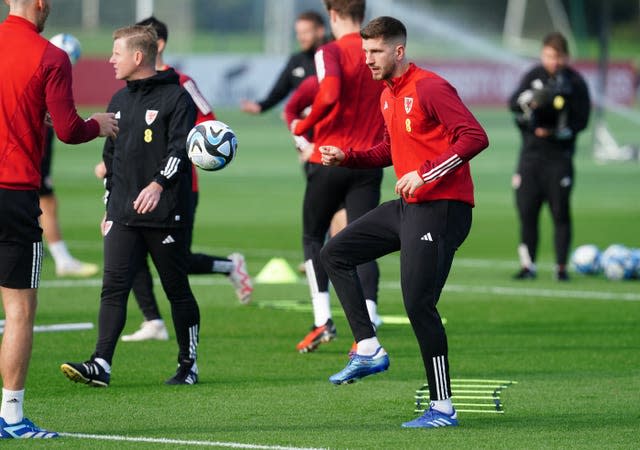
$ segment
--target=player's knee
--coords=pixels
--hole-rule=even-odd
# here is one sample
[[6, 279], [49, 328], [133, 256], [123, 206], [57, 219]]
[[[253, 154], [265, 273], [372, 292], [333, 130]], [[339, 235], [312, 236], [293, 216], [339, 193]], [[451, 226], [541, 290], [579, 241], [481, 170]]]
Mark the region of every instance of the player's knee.
[[320, 252], [320, 261], [327, 271], [331, 271], [331, 268], [335, 267], [336, 263], [336, 255], [331, 240], [323, 246]]

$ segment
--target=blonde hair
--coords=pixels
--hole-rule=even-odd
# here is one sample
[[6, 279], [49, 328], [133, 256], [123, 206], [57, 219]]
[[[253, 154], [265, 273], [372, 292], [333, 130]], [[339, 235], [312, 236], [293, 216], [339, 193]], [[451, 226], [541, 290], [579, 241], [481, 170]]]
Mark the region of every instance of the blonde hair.
[[155, 66], [155, 62], [158, 51], [157, 42], [158, 38], [155, 29], [151, 26], [134, 25], [130, 26], [124, 27], [118, 29], [113, 32], [113, 40], [122, 39], [126, 40], [126, 46], [129, 50], [138, 51], [142, 53], [144, 61], [151, 65]]

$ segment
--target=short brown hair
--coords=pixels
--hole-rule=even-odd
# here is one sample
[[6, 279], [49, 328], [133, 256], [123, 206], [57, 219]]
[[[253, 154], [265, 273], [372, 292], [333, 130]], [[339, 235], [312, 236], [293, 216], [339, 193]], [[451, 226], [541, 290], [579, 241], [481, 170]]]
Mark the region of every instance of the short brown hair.
[[392, 17], [386, 16], [381, 16], [370, 21], [360, 32], [361, 37], [366, 40], [371, 39], [381, 38], [385, 41], [396, 40], [406, 46], [407, 33], [406, 28], [402, 22]]
[[317, 27], [325, 27], [324, 17], [319, 13], [315, 11], [306, 11], [299, 14], [296, 21], [308, 21], [313, 23]]
[[567, 40], [562, 33], [558, 32], [552, 32], [547, 34], [543, 40], [543, 47], [548, 47], [552, 48], [558, 52], [565, 55], [569, 55], [569, 51], [568, 44]]
[[362, 23], [364, 19], [366, 4], [366, 0], [324, 0], [327, 11], [333, 10], [342, 18], [349, 18], [355, 22]]
[[143, 55], [143, 59], [150, 64], [155, 65], [155, 62], [158, 50], [157, 43], [158, 37], [156, 31], [152, 26], [138, 25], [133, 25], [131, 26], [123, 27], [118, 29], [113, 32], [113, 40], [124, 39], [126, 40], [126, 47], [131, 50], [140, 51]]

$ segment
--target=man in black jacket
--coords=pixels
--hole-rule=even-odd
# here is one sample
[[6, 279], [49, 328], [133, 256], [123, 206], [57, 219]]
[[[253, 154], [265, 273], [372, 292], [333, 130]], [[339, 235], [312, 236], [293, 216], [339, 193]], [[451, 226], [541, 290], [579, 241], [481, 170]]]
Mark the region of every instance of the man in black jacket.
[[83, 363], [66, 363], [61, 366], [63, 373], [73, 381], [105, 387], [109, 384], [112, 359], [116, 344], [125, 324], [127, 299], [134, 277], [147, 252], [151, 255], [170, 303], [179, 348], [177, 373], [165, 382], [171, 384], [195, 384], [197, 380], [196, 352], [199, 327], [199, 310], [188, 281], [188, 251], [186, 240], [187, 209], [190, 184], [190, 167], [184, 144], [196, 112], [189, 95], [179, 84], [179, 77], [172, 69], [156, 73], [157, 35], [152, 27], [135, 25], [114, 31], [113, 55], [110, 60], [116, 72], [116, 78], [126, 80], [128, 85], [113, 96], [108, 109], [119, 118], [120, 132], [118, 136], [105, 142], [103, 157], [106, 166], [107, 212], [103, 227], [104, 243], [104, 275], [98, 324], [99, 334], [95, 351], [90, 360]]
[[292, 54], [267, 97], [259, 102], [244, 100], [241, 105], [242, 111], [252, 114], [260, 114], [267, 111], [279, 103], [291, 92], [296, 89], [305, 78], [316, 73], [314, 57], [317, 48], [325, 42], [325, 27], [323, 17], [315, 11], [308, 11], [300, 14], [296, 20], [295, 25], [296, 37], [302, 51]]
[[532, 279], [536, 277], [536, 256], [538, 241], [538, 218], [543, 203], [548, 202], [554, 225], [554, 239], [556, 258], [556, 279], [560, 281], [569, 280], [566, 266], [571, 238], [570, 196], [573, 185], [574, 171], [572, 158], [574, 154], [577, 134], [587, 126], [591, 104], [587, 86], [582, 76], [568, 65], [568, 44], [562, 33], [554, 32], [544, 38], [541, 53], [541, 63], [525, 74], [519, 86], [510, 98], [510, 106], [522, 135], [522, 146], [517, 170], [512, 180], [521, 228], [521, 242], [518, 248], [521, 268], [514, 279]]

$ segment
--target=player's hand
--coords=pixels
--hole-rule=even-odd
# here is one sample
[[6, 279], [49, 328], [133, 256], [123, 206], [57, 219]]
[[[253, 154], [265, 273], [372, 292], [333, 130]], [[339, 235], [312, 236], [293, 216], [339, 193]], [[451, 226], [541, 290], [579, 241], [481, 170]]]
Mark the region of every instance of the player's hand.
[[295, 119], [291, 122], [290, 126], [290, 130], [293, 135], [296, 136], [295, 130], [297, 126], [301, 121], [300, 119]]
[[100, 129], [99, 136], [104, 137], [110, 137], [115, 138], [119, 130], [118, 126], [118, 122], [114, 113], [95, 113], [89, 118], [95, 120], [99, 123]]
[[159, 202], [163, 188], [159, 183], [153, 181], [141, 191], [136, 199], [133, 203], [134, 208], [138, 214], [144, 214], [155, 210]]
[[539, 128], [535, 128], [534, 132], [535, 136], [541, 138], [545, 138], [551, 136], [553, 132], [553, 130], [545, 128], [537, 127]]
[[321, 154], [321, 160], [323, 165], [328, 166], [337, 166], [341, 164], [344, 160], [346, 156], [344, 152], [340, 148], [333, 146], [320, 146], [319, 150]]
[[308, 143], [308, 145], [302, 147], [298, 147], [299, 155], [299, 159], [300, 163], [306, 163], [311, 157], [314, 151], [315, 145], [314, 143]]
[[47, 111], [45, 114], [44, 121], [45, 125], [49, 127], [53, 127], [53, 121], [51, 116], [49, 112]]
[[247, 113], [256, 115], [261, 113], [262, 112], [262, 108], [257, 102], [246, 100], [242, 100], [241, 103], [241, 109], [242, 111]]
[[94, 168], [94, 173], [97, 178], [101, 180], [105, 178], [107, 170], [104, 161], [100, 161]]
[[395, 186], [395, 193], [405, 198], [409, 198], [413, 197], [416, 190], [420, 187], [425, 184], [424, 180], [422, 178], [418, 173], [418, 171], [413, 171], [406, 174], [400, 178], [397, 182]]

